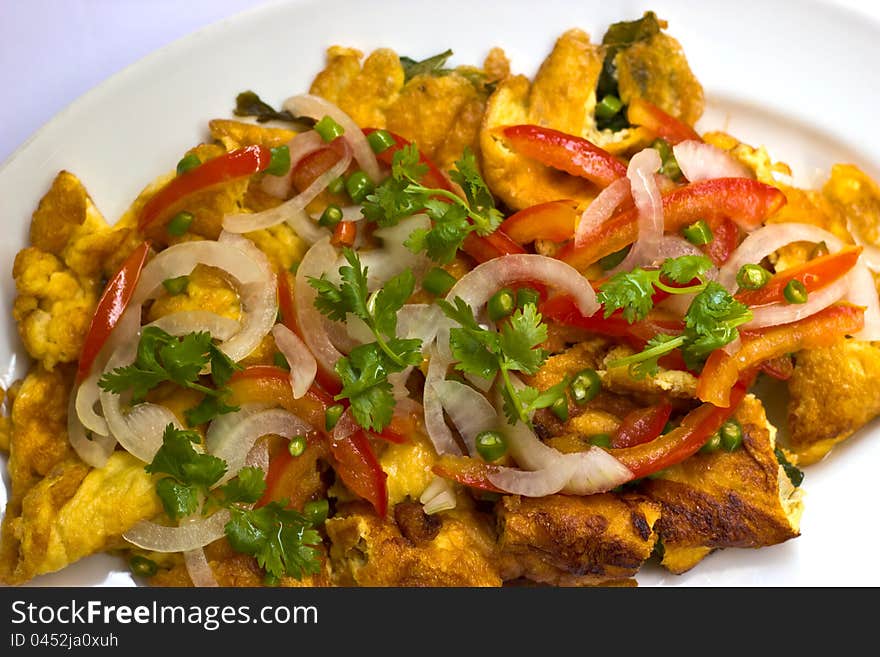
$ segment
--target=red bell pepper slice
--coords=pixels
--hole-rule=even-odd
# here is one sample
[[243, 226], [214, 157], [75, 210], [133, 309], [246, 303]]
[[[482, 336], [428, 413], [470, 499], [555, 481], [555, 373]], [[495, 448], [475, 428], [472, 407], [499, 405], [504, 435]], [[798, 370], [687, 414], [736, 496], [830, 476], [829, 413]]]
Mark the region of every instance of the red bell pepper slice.
[[461, 249], [478, 263], [482, 263], [492, 259], [508, 255], [526, 253], [525, 249], [514, 241], [500, 229], [484, 237], [472, 232], [468, 234], [463, 243]]
[[717, 407], [709, 403], [705, 403], [689, 413], [683, 420], [679, 427], [649, 442], [621, 449], [608, 449], [609, 453], [622, 462], [638, 479], [680, 462], [697, 452], [733, 413], [746, 394], [747, 385], [742, 382], [736, 384], [730, 394], [730, 407]]
[[701, 137], [692, 127], [670, 115], [651, 103], [641, 98], [635, 98], [630, 101], [627, 110], [627, 119], [630, 124], [646, 128], [656, 136], [664, 139], [674, 145], [683, 141], [689, 140], [702, 141]]
[[497, 471], [497, 467], [470, 457], [447, 455], [441, 455], [431, 470], [438, 476], [452, 480], [469, 487], [491, 492], [500, 493], [504, 492], [489, 481], [488, 476]]
[[295, 188], [300, 191], [304, 190], [310, 185], [321, 175], [333, 166], [342, 158], [345, 151], [344, 137], [338, 137], [327, 145], [303, 157], [293, 168], [291, 172], [291, 180]]
[[108, 283], [98, 303], [83, 344], [79, 360], [76, 381], [80, 384], [89, 374], [95, 359], [130, 302], [150, 249], [150, 243], [146, 241], [134, 249]]
[[633, 447], [653, 440], [660, 436], [672, 412], [672, 405], [666, 402], [654, 406], [636, 410], [626, 415], [618, 428], [612, 436], [611, 447], [616, 449]]
[[806, 318], [789, 324], [758, 330], [744, 337], [739, 351], [732, 356], [721, 350], [716, 350], [708, 358], [698, 382], [697, 395], [699, 399], [723, 407], [729, 404], [730, 389], [742, 373], [764, 361], [804, 349], [813, 349], [829, 346], [843, 335], [856, 333], [864, 327], [864, 308], [842, 304], [831, 306]]
[[[692, 183], [669, 192], [662, 197], [665, 231], [676, 232], [699, 219], [706, 219], [714, 228], [725, 218], [731, 219], [738, 225], [747, 230], [758, 228], [766, 218], [779, 210], [787, 201], [783, 192], [776, 188], [754, 180], [743, 178], [719, 178]], [[633, 242], [638, 236], [637, 209], [631, 208], [614, 216], [603, 224], [589, 239], [589, 243], [577, 249], [572, 243], [560, 250], [557, 257], [582, 271], [601, 258], [624, 248]]]
[[262, 145], [252, 145], [240, 149], [234, 150], [209, 160], [194, 168], [175, 177], [148, 200], [141, 210], [138, 220], [138, 228], [143, 231], [156, 225], [162, 220], [168, 218], [169, 210], [190, 195], [215, 185], [255, 174], [266, 169], [271, 162], [271, 151]]
[[815, 258], [799, 266], [790, 268], [776, 274], [762, 288], [755, 290], [741, 290], [734, 295], [737, 300], [749, 306], [757, 306], [784, 301], [784, 289], [793, 279], [801, 282], [809, 293], [824, 287], [843, 276], [854, 267], [862, 251], [862, 247], [846, 247], [839, 252]]
[[283, 441], [282, 445], [272, 453], [266, 478], [266, 488], [262, 496], [254, 506], [258, 508], [274, 500], [287, 499], [290, 508], [302, 509], [311, 492], [303, 489], [301, 483], [302, 478], [306, 473], [304, 469], [314, 467], [315, 459], [327, 456], [328, 448], [325, 440], [315, 432], [306, 435], [306, 451], [296, 458], [291, 455], [288, 448], [289, 441]]
[[532, 125], [516, 125], [503, 128], [502, 133], [516, 151], [523, 155], [533, 158], [546, 165], [589, 180], [599, 186], [604, 188], [617, 179], [626, 175], [627, 166], [611, 154], [585, 139], [548, 128]]
[[728, 260], [739, 244], [739, 238], [740, 232], [738, 227], [731, 219], [723, 219], [716, 227], [713, 231], [713, 239], [707, 244], [702, 247], [702, 249], [715, 265], [720, 267]]
[[[631, 324], [624, 319], [621, 311], [616, 312], [606, 319], [601, 310], [590, 316], [582, 315], [571, 297], [567, 295], [557, 295], [542, 303], [539, 309], [544, 318], [569, 326], [612, 337], [631, 337], [636, 339], [640, 345], [660, 333], [678, 335], [684, 328], [683, 322], [679, 319], [663, 317], [658, 313], [652, 313], [644, 320]], [[656, 303], [669, 296], [666, 292], [658, 291], [654, 297]]]
[[353, 247], [357, 236], [357, 223], [350, 221], [340, 221], [335, 227], [331, 237], [331, 244], [336, 247]]
[[576, 203], [571, 200], [559, 200], [540, 204], [526, 208], [510, 216], [500, 225], [500, 229], [514, 241], [521, 245], [527, 244], [539, 239], [544, 239], [556, 242], [563, 242], [573, 237], [575, 228], [579, 215], [576, 208]]

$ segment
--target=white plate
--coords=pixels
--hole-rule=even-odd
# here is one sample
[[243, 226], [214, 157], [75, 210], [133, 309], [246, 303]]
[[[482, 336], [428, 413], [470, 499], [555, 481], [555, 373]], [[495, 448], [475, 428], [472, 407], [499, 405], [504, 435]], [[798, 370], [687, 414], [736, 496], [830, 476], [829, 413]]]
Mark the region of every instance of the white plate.
[[[803, 1], [722, 0], [702, 3], [668, 0], [609, 2], [603, 0], [474, 2], [470, 0], [445, 0], [440, 4], [421, 4], [408, 0], [365, 1], [337, 0], [332, 3], [312, 1], [264, 7], [223, 22], [168, 46], [104, 83], [59, 114], [0, 168], [0, 189], [6, 238], [0, 244], [3, 302], [0, 330], [0, 364], [19, 358], [9, 376], [24, 374], [22, 352], [10, 315], [15, 286], [9, 274], [15, 253], [25, 244], [31, 212], [58, 170], [69, 169], [80, 177], [105, 215], [116, 218], [146, 183], [175, 163], [182, 152], [206, 134], [207, 119], [230, 115], [236, 93], [249, 87], [274, 103], [305, 88], [324, 62], [324, 48], [339, 43], [368, 51], [381, 45], [418, 58], [452, 47], [456, 63], [480, 63], [491, 45], [503, 46], [511, 59], [513, 71], [532, 75], [558, 34], [577, 25], [599, 38], [610, 22], [638, 17], [649, 8], [670, 22], [670, 33], [682, 42], [692, 67], [707, 91], [708, 110], [699, 127], [728, 129], [748, 143], [767, 145], [774, 157], [792, 163], [800, 180], [814, 183], [836, 161], [854, 161], [876, 176], [880, 161], [880, 133], [875, 128], [875, 63], [880, 60], [880, 27], [839, 9]], [[866, 428], [823, 462], [808, 468], [804, 485], [808, 493], [800, 538], [772, 548], [718, 551], [684, 576], [675, 576], [647, 566], [638, 577], [640, 585], [880, 585], [880, 570], [854, 557], [880, 541], [880, 524], [873, 520], [874, 481], [880, 454], [877, 426]], [[42, 585], [127, 585], [132, 581], [119, 560], [101, 554], [33, 582]], [[0, 486], [0, 503], [5, 503], [5, 489]]]

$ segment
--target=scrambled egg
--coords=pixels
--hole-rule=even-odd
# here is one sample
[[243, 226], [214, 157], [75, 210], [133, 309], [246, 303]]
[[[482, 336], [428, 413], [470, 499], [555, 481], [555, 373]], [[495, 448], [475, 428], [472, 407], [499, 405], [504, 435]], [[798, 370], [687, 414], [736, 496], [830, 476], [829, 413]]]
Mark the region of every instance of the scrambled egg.
[[[585, 206], [598, 191], [587, 181], [550, 168], [515, 152], [505, 141], [499, 128], [516, 124], [536, 124], [583, 137], [615, 154], [633, 153], [650, 143], [650, 136], [642, 128], [629, 128], [615, 132], [598, 129], [595, 121], [596, 89], [605, 56], [605, 47], [593, 44], [585, 32], [575, 28], [560, 36], [552, 51], [544, 61], [533, 81], [523, 76], [511, 76], [501, 82], [487, 104], [480, 134], [485, 179], [492, 189], [511, 209], [517, 210], [540, 203], [560, 199], [574, 199]], [[621, 99], [626, 104], [634, 98], [644, 98], [676, 117], [692, 124], [701, 115], [703, 106], [702, 88], [692, 73], [677, 41], [661, 32], [648, 40], [621, 49], [615, 59], [617, 67]]]
[[57, 364], [73, 362], [77, 359], [103, 287], [103, 277], [112, 272], [127, 252], [131, 232], [126, 229], [113, 230], [109, 228], [78, 179], [68, 172], [61, 171], [34, 213], [31, 228], [31, 246], [19, 252], [15, 259], [13, 270], [17, 293], [13, 306], [13, 315], [24, 345], [30, 355], [48, 369], [53, 369]]
[[490, 52], [482, 69], [463, 67], [438, 75], [419, 74], [406, 81], [403, 66], [397, 54], [387, 49], [376, 50], [361, 62], [362, 53], [354, 49], [335, 46], [328, 49], [326, 67], [314, 80], [309, 92], [323, 97], [336, 104], [360, 126], [387, 129], [417, 144], [421, 152], [433, 161], [443, 171], [451, 169], [466, 147], [477, 150], [477, 137], [490, 84], [507, 76], [509, 66], [503, 52], [497, 49]]
[[759, 547], [776, 544], [798, 536], [802, 505], [802, 491], [794, 488], [774, 455], [776, 428], [768, 422], [760, 401], [748, 394], [733, 417], [742, 425], [743, 445], [734, 452], [699, 453], [644, 480], [639, 490], [661, 506], [661, 513], [656, 528], [663, 545], [663, 565], [676, 574], [691, 568], [715, 549], [726, 547]]

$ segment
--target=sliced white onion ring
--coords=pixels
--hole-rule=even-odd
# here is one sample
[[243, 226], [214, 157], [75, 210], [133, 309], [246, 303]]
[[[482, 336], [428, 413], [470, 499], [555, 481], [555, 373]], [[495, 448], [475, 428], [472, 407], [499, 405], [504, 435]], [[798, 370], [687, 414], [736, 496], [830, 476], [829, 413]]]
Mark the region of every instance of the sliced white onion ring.
[[207, 311], [181, 311], [164, 316], [150, 323], [149, 326], [157, 327], [174, 336], [182, 336], [194, 332], [202, 331], [209, 332], [213, 338], [223, 341], [227, 340], [237, 333], [241, 326], [238, 321]]
[[754, 178], [749, 169], [726, 152], [713, 145], [704, 142], [693, 140], [685, 140], [673, 146], [673, 151], [676, 161], [684, 176], [690, 182], [697, 182], [703, 180], [719, 178]]
[[753, 329], [791, 323], [820, 312], [846, 296], [851, 286], [853, 272], [851, 271], [826, 286], [809, 293], [807, 301], [802, 304], [793, 304], [785, 302], [775, 303], [751, 308], [753, 319], [742, 327], [746, 329]]
[[104, 466], [115, 448], [117, 441], [111, 436], [92, 433], [91, 439], [86, 433], [84, 426], [80, 421], [76, 407], [78, 389], [75, 389], [71, 394], [68, 410], [68, 439], [78, 456], [87, 464], [95, 468], [99, 468]]
[[514, 254], [493, 259], [479, 265], [462, 277], [451, 289], [447, 295], [447, 301], [454, 302], [455, 297], [461, 297], [476, 313], [484, 306], [495, 292], [504, 286], [523, 281], [532, 281], [546, 284], [572, 296], [581, 313], [586, 317], [595, 313], [599, 307], [595, 292], [585, 277], [569, 265], [557, 259], [535, 254]]
[[282, 324], [276, 324], [272, 331], [277, 346], [286, 359], [290, 367], [290, 380], [294, 398], [298, 399], [304, 396], [314, 381], [317, 371], [317, 362], [304, 342], [292, 331]]
[[163, 291], [162, 282], [167, 279], [190, 274], [198, 263], [219, 268], [227, 272], [241, 285], [265, 282], [265, 272], [258, 262], [245, 254], [236, 246], [224, 242], [208, 240], [184, 242], [171, 246], [162, 251], [146, 264], [142, 272], [131, 303], [133, 305], [140, 304]]
[[864, 326], [862, 330], [853, 336], [856, 340], [871, 341], [880, 341], [880, 302], [873, 277], [865, 264], [860, 261], [851, 272], [851, 285], [846, 297], [849, 302], [857, 306], [865, 307]]
[[460, 455], [461, 451], [445, 421], [443, 407], [435, 390], [435, 385], [444, 381], [451, 361], [440, 354], [434, 344], [427, 350], [430, 359], [424, 386], [425, 393], [423, 399], [425, 427], [435, 449], [439, 455], [448, 454]]
[[632, 158], [628, 166], [627, 173], [633, 198], [638, 214], [638, 232], [637, 237], [625, 259], [610, 272], [628, 271], [652, 261], [655, 257], [656, 250], [664, 233], [664, 220], [661, 194], [654, 175], [663, 162], [655, 149], [649, 148], [641, 151]]
[[863, 248], [861, 256], [867, 268], [874, 272], [880, 272], [880, 247], [865, 239], [862, 235], [861, 231], [855, 226], [849, 217], [847, 220], [847, 228], [855, 243]]
[[374, 184], [378, 184], [382, 178], [380, 167], [375, 155], [360, 127], [344, 112], [337, 106], [322, 98], [314, 95], [306, 94], [288, 98], [282, 106], [296, 117], [308, 117], [318, 120], [328, 115], [344, 129], [343, 137], [351, 147], [355, 159]]
[[100, 394], [98, 383], [100, 376], [99, 372], [94, 372], [79, 384], [72, 393], [74, 404], [75, 415], [85, 429], [97, 435], [104, 436], [109, 436], [109, 428], [104, 418], [95, 412], [95, 405], [99, 402]]
[[630, 181], [626, 178], [619, 178], [602, 190], [583, 212], [574, 234], [574, 247], [579, 248], [586, 245], [591, 235], [603, 225], [613, 214], [623, 201], [630, 197]]
[[323, 317], [313, 304], [317, 294], [308, 282], [309, 277], [319, 277], [326, 272], [328, 267], [337, 262], [337, 253], [327, 238], [314, 244], [304, 256], [297, 270], [294, 292], [296, 304], [297, 323], [302, 332], [304, 340], [319, 365], [326, 374], [336, 380], [339, 378], [334, 369], [335, 364], [343, 355], [333, 344], [324, 326]]
[[220, 485], [236, 476], [245, 465], [249, 454], [259, 438], [271, 434], [289, 438], [306, 434], [314, 430], [310, 425], [289, 411], [278, 409], [273, 409], [254, 411], [250, 408], [222, 416], [213, 422], [209, 428], [206, 437], [207, 452], [226, 461], [228, 468], [226, 473], [214, 486]]
[[230, 520], [229, 510], [223, 509], [206, 518], [197, 518], [190, 522], [177, 527], [165, 526], [149, 521], [141, 521], [136, 524], [128, 531], [123, 534], [123, 538], [130, 543], [142, 549], [164, 553], [179, 552], [185, 552], [199, 548], [221, 538], [225, 535], [224, 527]]
[[432, 389], [439, 399], [440, 403], [450, 418], [467, 445], [469, 452], [472, 456], [477, 455], [475, 444], [475, 438], [481, 432], [495, 429], [499, 420], [496, 410], [484, 396], [472, 388], [460, 382], [444, 380], [432, 383]]
[[198, 548], [184, 552], [184, 560], [187, 571], [195, 587], [218, 587], [219, 585], [209, 564], [203, 548]]
[[267, 175], [262, 179], [261, 186], [265, 192], [277, 198], [286, 199], [292, 189], [292, 175], [295, 168], [300, 161], [312, 153], [324, 147], [325, 143], [318, 133], [312, 129], [295, 135], [287, 144], [290, 158], [290, 167], [287, 174], [281, 176]]
[[831, 252], [839, 251], [843, 245], [841, 241], [831, 233], [814, 225], [799, 223], [779, 223], [768, 225], [758, 229], [747, 236], [722, 267], [719, 276], [719, 282], [733, 294], [736, 290], [736, 277], [742, 265], [759, 263], [767, 256], [793, 242], [804, 241], [818, 243], [825, 242]]
[[367, 270], [367, 286], [370, 291], [376, 290], [393, 277], [407, 270], [411, 270], [418, 279], [431, 266], [431, 262], [424, 253], [414, 253], [403, 244], [416, 229], [430, 229], [431, 222], [427, 215], [418, 214], [407, 218], [392, 226], [376, 230], [373, 235], [382, 240], [382, 246], [376, 249], [360, 252], [359, 256], [362, 264]]
[[543, 469], [530, 471], [506, 467], [499, 467], [497, 472], [490, 473], [487, 478], [495, 486], [505, 492], [530, 497], [542, 497], [560, 492], [571, 477], [573, 468], [571, 463], [561, 461]]
[[226, 215], [223, 220], [223, 227], [226, 231], [236, 233], [245, 233], [270, 227], [291, 220], [296, 220], [296, 217], [305, 214], [305, 209], [331, 182], [345, 173], [351, 161], [351, 150], [346, 146], [340, 159], [332, 166], [316, 178], [306, 189], [287, 201], [273, 208], [257, 213], [243, 213]]

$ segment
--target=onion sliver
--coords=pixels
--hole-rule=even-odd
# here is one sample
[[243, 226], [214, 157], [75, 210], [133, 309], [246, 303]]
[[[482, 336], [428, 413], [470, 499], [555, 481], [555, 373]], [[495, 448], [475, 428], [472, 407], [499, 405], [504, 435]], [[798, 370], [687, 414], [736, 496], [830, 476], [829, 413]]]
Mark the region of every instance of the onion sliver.
[[324, 238], [329, 238], [332, 234], [330, 230], [317, 224], [305, 211], [292, 213], [285, 221], [295, 233], [307, 243], [312, 244]]
[[865, 308], [863, 329], [853, 336], [858, 340], [871, 341], [880, 341], [880, 303], [873, 277], [865, 264], [861, 262], [861, 258], [851, 273], [851, 285], [846, 299], [851, 303]]
[[535, 254], [514, 254], [493, 259], [479, 265], [462, 277], [451, 289], [446, 297], [447, 301], [454, 302], [455, 297], [460, 297], [477, 313], [497, 290], [513, 283], [529, 281], [546, 284], [572, 296], [580, 312], [585, 316], [590, 316], [598, 310], [599, 306], [595, 292], [587, 280], [576, 269], [557, 259]]
[[630, 181], [626, 178], [619, 178], [602, 190], [583, 212], [575, 232], [574, 243], [576, 249], [584, 246], [590, 239], [612, 215], [619, 205], [630, 196]]
[[734, 158], [728, 153], [710, 144], [694, 140], [686, 140], [673, 146], [673, 153], [682, 173], [689, 182], [697, 182], [703, 180], [719, 178], [754, 178], [748, 168]]
[[164, 316], [152, 322], [149, 326], [157, 327], [174, 336], [183, 336], [193, 332], [204, 331], [210, 333], [212, 337], [222, 341], [230, 338], [240, 330], [240, 322], [208, 311], [181, 311]]
[[460, 382], [444, 380], [432, 383], [432, 387], [441, 404], [466, 443], [471, 455], [476, 455], [475, 438], [481, 432], [495, 429], [499, 420], [496, 410], [484, 396], [472, 388]]
[[842, 242], [831, 233], [814, 225], [799, 223], [779, 223], [765, 226], [749, 234], [732, 254], [729, 260], [722, 266], [719, 277], [719, 282], [732, 293], [736, 291], [736, 277], [742, 265], [760, 263], [762, 259], [790, 243], [801, 241], [817, 243], [825, 242], [831, 252], [842, 249]]
[[230, 514], [228, 510], [222, 509], [207, 518], [199, 518], [177, 527], [163, 526], [150, 521], [140, 521], [129, 530], [123, 534], [123, 538], [130, 543], [142, 549], [164, 553], [177, 552], [185, 552], [199, 548], [221, 538], [225, 535], [224, 527], [230, 521]]
[[117, 442], [112, 436], [93, 433], [91, 439], [87, 436], [84, 426], [80, 421], [76, 407], [76, 401], [78, 390], [74, 390], [71, 394], [68, 412], [68, 439], [77, 454], [86, 464], [96, 468], [103, 467], [114, 450]]
[[298, 399], [304, 396], [314, 381], [317, 371], [317, 362], [304, 342], [292, 331], [282, 324], [276, 324], [272, 330], [276, 345], [287, 360], [290, 367], [290, 380], [294, 398]]
[[203, 548], [198, 548], [184, 552], [184, 560], [187, 571], [195, 587], [218, 587], [219, 585], [208, 562]]
[[85, 428], [95, 434], [102, 436], [109, 436], [109, 430], [105, 419], [95, 412], [95, 405], [99, 402], [100, 390], [98, 386], [99, 374], [95, 371], [78, 385], [72, 393], [74, 404], [75, 415]]
[[260, 279], [253, 282], [242, 282], [238, 289], [240, 300], [244, 313], [241, 324], [241, 330], [229, 339], [222, 342], [217, 347], [231, 359], [236, 362], [244, 358], [254, 351], [275, 324], [278, 312], [277, 307], [276, 277], [266, 255], [248, 239], [239, 235], [221, 232], [218, 243], [236, 248], [257, 265], [260, 271]]
[[831, 283], [819, 289], [809, 293], [807, 301], [801, 304], [794, 304], [784, 301], [751, 308], [753, 319], [742, 327], [746, 330], [791, 323], [817, 313], [843, 298], [847, 293], [851, 284], [853, 272], [849, 272]]
[[324, 326], [323, 317], [313, 304], [318, 293], [308, 283], [308, 277], [320, 277], [332, 263], [337, 261], [337, 253], [327, 238], [314, 244], [304, 256], [297, 270], [294, 290], [297, 321], [305, 342], [319, 365], [326, 374], [338, 381], [338, 377], [334, 369], [336, 363], [343, 355], [333, 344]]
[[571, 477], [573, 466], [569, 463], [559, 462], [550, 467], [532, 471], [503, 467], [488, 475], [489, 481], [498, 488], [508, 493], [521, 495], [527, 497], [542, 497], [560, 492]]
[[245, 465], [249, 453], [258, 439], [269, 434], [290, 438], [312, 432], [314, 428], [294, 414], [282, 409], [261, 410], [254, 412], [249, 409], [232, 414], [221, 416], [224, 422], [213, 421], [206, 434], [206, 447], [208, 453], [226, 461], [228, 468], [225, 474], [215, 485], [220, 485], [236, 476]]
[[350, 149], [346, 147], [341, 158], [333, 165], [319, 176], [304, 190], [292, 198], [273, 208], [257, 213], [243, 213], [226, 215], [223, 220], [223, 227], [226, 231], [236, 233], [245, 233], [270, 227], [284, 222], [295, 216], [305, 212], [305, 208], [334, 180], [342, 175], [348, 168], [351, 161], [351, 154]]
[[198, 263], [219, 268], [229, 273], [241, 285], [265, 282], [265, 272], [258, 262], [244, 254], [241, 249], [228, 243], [208, 240], [182, 242], [167, 248], [154, 257], [143, 269], [131, 305], [140, 304], [155, 296], [163, 290], [162, 284], [164, 280], [190, 274]]
[[563, 461], [570, 461], [573, 465], [571, 476], [563, 488], [563, 492], [574, 495], [587, 495], [607, 491], [633, 479], [634, 475], [626, 466], [602, 448], [593, 446], [586, 452], [563, 454]]
[[382, 178], [380, 167], [375, 155], [360, 127], [344, 112], [338, 107], [325, 99], [314, 95], [306, 94], [288, 98], [282, 106], [296, 117], [309, 117], [317, 121], [328, 115], [344, 129], [343, 137], [351, 147], [355, 159], [374, 184], [378, 184]]
[[656, 149], [647, 148], [641, 151], [632, 158], [628, 166], [627, 173], [633, 198], [638, 214], [638, 231], [637, 238], [626, 257], [612, 272], [628, 271], [654, 260], [657, 248], [664, 233], [663, 205], [660, 192], [655, 177], [655, 173], [663, 163]]
[[425, 379], [423, 400], [425, 428], [438, 454], [451, 454], [460, 455], [461, 451], [445, 421], [443, 407], [434, 386], [444, 381], [451, 361], [440, 354], [433, 344], [428, 350], [430, 360]]
[[287, 144], [290, 158], [290, 166], [288, 172], [284, 175], [279, 176], [271, 175], [265, 175], [262, 180], [261, 185], [264, 191], [273, 196], [280, 199], [286, 199], [292, 187], [292, 175], [295, 168], [300, 161], [312, 153], [324, 147], [326, 144], [317, 132], [312, 129], [295, 135]]
[[852, 220], [848, 217], [847, 224], [847, 228], [855, 243], [863, 248], [861, 256], [868, 268], [874, 272], [880, 272], [880, 247], [864, 238], [860, 230], [854, 226]]

